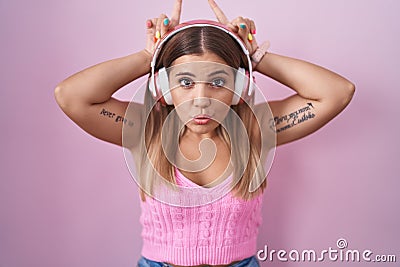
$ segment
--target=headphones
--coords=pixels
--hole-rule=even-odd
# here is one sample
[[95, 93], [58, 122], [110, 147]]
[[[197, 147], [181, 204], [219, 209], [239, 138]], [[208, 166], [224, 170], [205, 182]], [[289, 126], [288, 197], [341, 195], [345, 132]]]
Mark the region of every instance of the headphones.
[[164, 105], [173, 105], [172, 98], [170, 93], [170, 89], [168, 75], [166, 68], [164, 67], [156, 71], [155, 66], [157, 58], [164, 44], [174, 35], [186, 29], [194, 27], [214, 27], [230, 35], [240, 46], [248, 61], [249, 70], [248, 71], [240, 67], [237, 71], [235, 81], [235, 90], [232, 101], [232, 105], [236, 105], [242, 103], [243, 99], [247, 99], [252, 95], [253, 87], [253, 82], [252, 64], [249, 52], [241, 39], [237, 35], [224, 25], [214, 21], [204, 20], [193, 20], [178, 25], [161, 39], [155, 48], [151, 63], [151, 75], [149, 78], [149, 89], [154, 99], [159, 101]]

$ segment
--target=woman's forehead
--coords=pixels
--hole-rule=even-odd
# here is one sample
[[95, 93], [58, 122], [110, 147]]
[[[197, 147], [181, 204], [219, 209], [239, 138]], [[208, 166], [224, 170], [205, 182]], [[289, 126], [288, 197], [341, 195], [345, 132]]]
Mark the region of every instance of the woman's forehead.
[[236, 70], [233, 68], [225, 64], [209, 61], [193, 61], [191, 62], [183, 63], [172, 66], [167, 69], [170, 77], [189, 76], [194, 77], [199, 77], [222, 76], [231, 76], [235, 75]]
[[226, 61], [214, 53], [210, 52], [206, 52], [200, 55], [196, 54], [190, 55], [185, 55], [178, 58], [173, 61], [171, 65], [172, 66], [185, 63], [196, 62], [200, 61], [203, 62], [213, 62], [228, 65]]

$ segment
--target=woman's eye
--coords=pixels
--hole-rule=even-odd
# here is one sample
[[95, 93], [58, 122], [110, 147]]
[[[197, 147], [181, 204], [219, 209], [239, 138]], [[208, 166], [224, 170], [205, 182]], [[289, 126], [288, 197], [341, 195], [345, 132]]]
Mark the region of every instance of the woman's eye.
[[188, 88], [193, 86], [194, 84], [195, 83], [191, 80], [187, 78], [183, 78], [179, 80], [180, 86]]
[[221, 78], [217, 78], [219, 79], [215, 79], [211, 82], [211, 86], [216, 87], [223, 87], [225, 84], [225, 80]]

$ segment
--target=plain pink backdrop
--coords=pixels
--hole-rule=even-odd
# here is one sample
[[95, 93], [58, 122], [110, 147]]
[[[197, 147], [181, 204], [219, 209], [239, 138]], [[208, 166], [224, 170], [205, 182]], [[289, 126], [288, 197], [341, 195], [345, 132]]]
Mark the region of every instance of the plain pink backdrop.
[[[140, 255], [141, 244], [137, 187], [127, 170], [122, 149], [89, 136], [64, 115], [55, 102], [53, 92], [58, 82], [76, 72], [96, 63], [138, 51], [144, 47], [145, 20], [163, 12], [170, 13], [173, 1], [118, 1], [0, 0], [1, 117], [0, 222], [0, 267], [79, 267], [134, 266]], [[237, 1], [219, 0], [228, 17], [242, 16], [254, 18], [259, 42], [269, 38], [273, 52], [307, 60], [331, 69], [353, 81], [357, 87], [356, 93], [348, 108], [325, 127], [305, 139], [278, 148], [269, 178], [269, 186], [264, 198], [263, 219], [257, 248], [262, 249], [266, 245], [273, 249], [321, 249], [335, 248], [337, 238], [346, 238], [350, 249], [369, 249], [378, 254], [396, 254], [400, 262], [399, 163], [399, 139], [398, 115], [400, 58], [398, 50], [400, 39], [398, 16], [400, 2], [395, 0], [325, 0]], [[213, 17], [206, 1], [185, 0], [182, 20]], [[258, 82], [270, 100], [286, 96], [292, 92], [267, 78], [259, 77]], [[350, 263], [284, 263], [275, 261], [262, 263], [262, 266], [348, 266]], [[126, 87], [116, 94], [117, 98], [128, 99], [139, 82]], [[358, 263], [354, 266], [375, 266], [375, 264]], [[387, 263], [378, 266], [397, 266]]]

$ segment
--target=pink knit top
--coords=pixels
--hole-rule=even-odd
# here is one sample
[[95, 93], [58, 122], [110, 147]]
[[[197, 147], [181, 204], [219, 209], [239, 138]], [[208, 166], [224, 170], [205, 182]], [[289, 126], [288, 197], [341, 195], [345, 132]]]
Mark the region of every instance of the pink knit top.
[[[226, 264], [244, 259], [255, 255], [258, 229], [262, 221], [261, 213], [262, 193], [250, 200], [245, 200], [234, 197], [230, 191], [216, 201], [201, 206], [189, 207], [183, 207], [168, 205], [146, 195], [146, 202], [141, 202], [142, 213], [140, 219], [143, 228], [142, 233], [143, 242], [142, 255], [151, 260], [186, 266], [205, 264], [215, 265]], [[176, 169], [176, 180], [178, 185], [188, 187], [201, 187], [187, 178]], [[229, 178], [222, 183], [229, 182]]]

